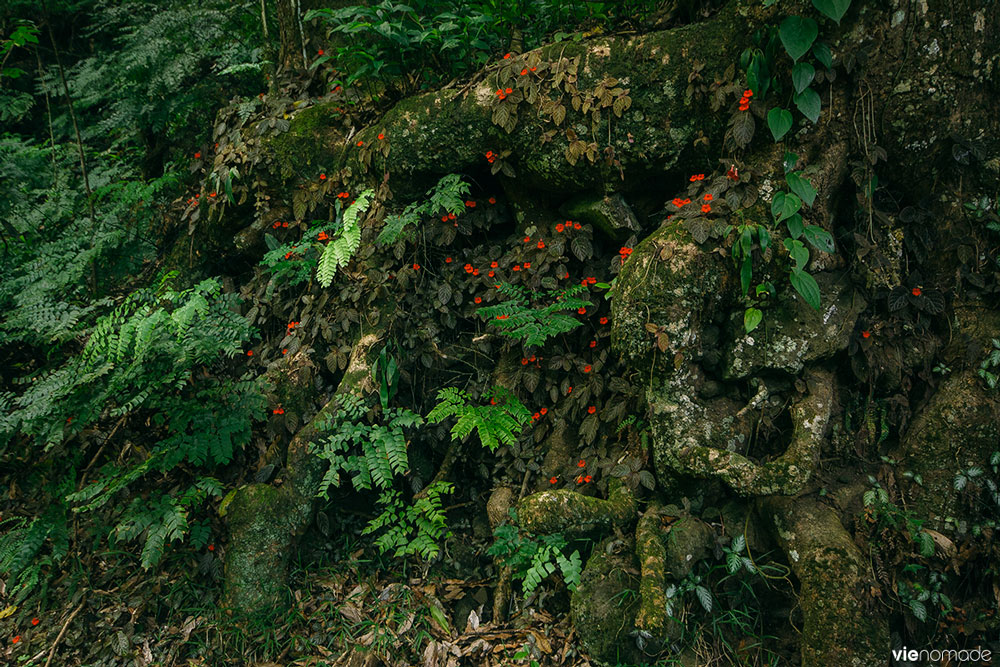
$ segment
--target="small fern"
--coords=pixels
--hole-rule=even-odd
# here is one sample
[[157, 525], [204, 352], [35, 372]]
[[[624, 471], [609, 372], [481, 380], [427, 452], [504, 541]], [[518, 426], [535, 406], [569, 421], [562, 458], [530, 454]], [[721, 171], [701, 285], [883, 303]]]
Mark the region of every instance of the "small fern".
[[373, 190], [369, 189], [360, 194], [353, 203], [344, 210], [340, 216], [341, 227], [339, 234], [331, 238], [319, 259], [317, 270], [317, 280], [322, 287], [329, 287], [338, 269], [346, 266], [360, 245], [361, 237], [361, 228], [358, 219], [367, 209], [373, 197]]
[[516, 526], [505, 523], [497, 527], [494, 532], [495, 541], [487, 553], [497, 558], [505, 565], [511, 568], [513, 579], [522, 579], [522, 594], [526, 597], [530, 595], [541, 585], [542, 581], [558, 570], [568, 589], [573, 592], [579, 584], [583, 567], [582, 558], [578, 550], [566, 555], [567, 542], [564, 536], [558, 533], [540, 536], [522, 534]]
[[472, 405], [466, 392], [453, 388], [446, 388], [438, 392], [438, 403], [427, 416], [427, 420], [432, 423], [439, 423], [454, 416], [457, 420], [451, 430], [452, 439], [463, 440], [475, 429], [483, 446], [493, 451], [502, 445], [510, 446], [516, 443], [517, 437], [530, 419], [530, 414], [523, 404], [507, 390], [501, 387], [495, 387], [483, 397], [491, 399], [489, 405]]
[[403, 212], [397, 215], [388, 216], [384, 227], [377, 239], [378, 244], [388, 245], [400, 240], [409, 240], [414, 233], [409, 227], [418, 223], [423, 216], [437, 216], [442, 212], [457, 215], [465, 210], [465, 200], [470, 191], [470, 186], [456, 174], [450, 174], [441, 178], [434, 188], [426, 192], [427, 199], [418, 203], [412, 203], [406, 206]]
[[485, 319], [502, 335], [521, 340], [525, 346], [542, 346], [550, 338], [571, 331], [582, 324], [577, 318], [564, 312], [568, 310], [573, 311], [590, 306], [591, 302], [577, 296], [587, 290], [580, 285], [558, 290], [549, 290], [542, 294], [504, 282], [498, 290], [508, 299], [502, 303], [477, 309], [476, 314]]

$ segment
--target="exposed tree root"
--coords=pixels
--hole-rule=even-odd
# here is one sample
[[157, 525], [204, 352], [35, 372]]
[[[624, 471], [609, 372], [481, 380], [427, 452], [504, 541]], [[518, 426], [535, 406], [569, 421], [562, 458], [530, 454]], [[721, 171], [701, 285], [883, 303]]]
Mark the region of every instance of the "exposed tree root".
[[867, 574], [867, 563], [842, 524], [835, 510], [813, 499], [803, 498], [771, 497], [761, 501], [761, 509], [775, 530], [775, 535], [801, 585], [799, 601], [804, 617], [801, 647], [803, 667], [853, 666], [862, 667], [886, 664], [889, 642], [887, 617], [874, 608], [870, 592], [874, 586]]
[[636, 497], [623, 485], [619, 484], [612, 487], [607, 500], [590, 497], [570, 490], [543, 491], [526, 497], [518, 503], [518, 522], [525, 529], [534, 533], [578, 532], [593, 527], [629, 526], [635, 521], [637, 509]]
[[334, 396], [295, 436], [289, 444], [284, 481], [280, 486], [265, 484], [248, 484], [234, 491], [224, 501], [221, 512], [228, 522], [230, 538], [225, 557], [224, 597], [227, 605], [243, 614], [279, 604], [286, 586], [288, 561], [293, 551], [294, 542], [308, 527], [312, 519], [316, 490], [324, 472], [325, 463], [310, 452], [309, 447], [320, 432], [320, 426], [337, 412], [339, 396], [350, 395], [364, 396], [371, 390], [370, 368], [380, 336], [378, 332], [362, 335], [354, 346], [348, 368]]

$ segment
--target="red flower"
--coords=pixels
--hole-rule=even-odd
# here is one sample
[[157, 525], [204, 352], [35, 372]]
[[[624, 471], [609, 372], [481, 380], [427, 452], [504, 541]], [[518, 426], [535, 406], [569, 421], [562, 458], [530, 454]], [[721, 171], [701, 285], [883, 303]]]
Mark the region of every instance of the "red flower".
[[416, 263], [415, 262], [412, 266], [412, 267], [414, 271], [418, 271], [420, 269], [420, 265]]
[[215, 546], [211, 544], [209, 546], [208, 544], [208, 549], [210, 552], [214, 552], [215, 548]]
[[748, 89], [743, 92], [743, 96], [747, 98], [752, 97], [754, 92], [750, 89]]
[[253, 352], [252, 350], [248, 350], [246, 354], [247, 354], [248, 358], [250, 356], [253, 356]]
[[706, 201], [712, 201], [714, 197], [711, 193], [706, 193], [703, 198]]
[[329, 238], [329, 237], [325, 231], [321, 231], [318, 236], [318, 240], [322, 240], [321, 241], [330, 239]]
[[579, 223], [574, 223], [573, 227], [574, 227], [575, 230], [579, 230], [582, 229], [582, 225]]
[[509, 87], [505, 89], [505, 93], [509, 96], [512, 92], [512, 88]]
[[490, 268], [498, 268], [498, 262], [496, 261], [494, 261], [490, 263]]
[[530, 71], [534, 72], [535, 70], [536, 72], [537, 68], [538, 67], [534, 66], [530, 68]]
[[537, 356], [533, 355], [529, 358], [529, 361], [534, 362], [536, 361], [536, 357]]
[[474, 208], [476, 206], [476, 202], [472, 200], [468, 200], [464, 203], [466, 207]]
[[706, 203], [701, 206], [701, 210], [703, 213], [707, 213], [711, 212], [711, 205]]
[[549, 483], [553, 485], [557, 483], [558, 481], [557, 477], [554, 476], [549, 478]]
[[363, 146], [364, 143], [363, 140], [359, 140], [356, 145], [359, 147]]
[[495, 204], [496, 202], [496, 201], [495, 197], [490, 197], [487, 201], [491, 204]]
[[493, 277], [495, 276], [495, 272], [491, 270], [488, 274], [488, 276], [492, 278]]
[[494, 398], [490, 400], [491, 404], [492, 405], [496, 405], [496, 399]]
[[523, 240], [524, 243], [529, 243], [531, 239], [529, 238], [531, 237], [526, 236]]
[[529, 69], [525, 68], [521, 70], [520, 75], [523, 76], [527, 74]]
[[911, 290], [911, 294], [918, 297], [922, 295], [922, 291], [920, 287], [915, 287]]
[[543, 416], [547, 414], [547, 408], [542, 408], [540, 411], [541, 415], [543, 415]]
[[31, 623], [33, 626], [37, 626], [40, 622], [40, 620], [36, 617], [37, 618], [32, 618]]
[[285, 349], [282, 349], [282, 354], [285, 355], [286, 355], [288, 351], [287, 348], [283, 348]]
[[474, 269], [472, 273], [473, 276], [478, 276], [479, 274], [479, 269]]
[[585, 460], [581, 459], [578, 463], [577, 466], [581, 468], [585, 467], [587, 465], [586, 464]]
[[582, 315], [585, 314], [586, 314], [586, 307], [580, 307], [577, 312]]
[[19, 634], [12, 639], [12, 643], [15, 644], [20, 642], [21, 638], [21, 637]]
[[739, 111], [748, 111], [749, 107], [749, 103], [741, 103], [739, 107]]
[[562, 278], [567, 279], [569, 278], [569, 272], [567, 271]]
[[201, 153], [200, 152], [196, 152], [194, 155], [195, 160], [196, 159], [198, 159], [201, 157]]
[[592, 476], [590, 475], [588, 475], [584, 477], [584, 482], [586, 483], [590, 483], [592, 480]]
[[530, 269], [531, 267], [531, 263], [529, 262], [525, 262], [523, 265], [525, 269]]
[[385, 137], [384, 133], [380, 133], [377, 135], [377, 139], [379, 140], [383, 140]]
[[555, 225], [555, 230], [560, 233], [564, 231], [564, 225], [560, 223]]
[[597, 280], [596, 277], [591, 276], [593, 277], [587, 277], [587, 282], [592, 285], [595, 284], [596, 284]]
[[704, 180], [705, 176], [704, 174], [695, 174], [690, 177], [690, 181], [693, 182], [697, 181]]
[[592, 340], [589, 345], [590, 348], [595, 348], [597, 344], [597, 342], [596, 340]]
[[321, 174], [320, 175], [320, 180], [326, 180], [326, 178], [327, 178], [325, 173]]
[[592, 368], [592, 366], [588, 364], [589, 365], [585, 365], [583, 371], [584, 373], [588, 373], [591, 372]]
[[282, 222], [281, 225], [283, 228], [287, 228], [289, 227], [289, 223], [287, 222]]
[[511, 53], [506, 53], [503, 57], [503, 59], [510, 59], [511, 57]]
[[541, 416], [539, 412], [535, 412], [532, 417], [533, 421], [537, 421], [539, 420]]
[[673, 198], [672, 202], [674, 206], [679, 208], [683, 206], [684, 205], [684, 201], [682, 199], [678, 198]]
[[520, 271], [521, 269], [520, 265], [514, 265], [512, 270], [515, 271]]
[[870, 330], [863, 330], [862, 333], [862, 337], [866, 339], [868, 339], [871, 335], [871, 334]]
[[465, 273], [472, 273], [474, 269], [472, 265], [468, 263], [464, 266]]
[[582, 484], [584, 479], [583, 476], [578, 476], [576, 480], [576, 481], [578, 484]]
[[594, 414], [596, 411], [596, 407], [592, 405], [588, 407], [588, 414]]
[[606, 317], [601, 317], [599, 321], [600, 325], [604, 325], [608, 323], [608, 318]]
[[446, 263], [452, 263], [453, 259], [452, 257], [447, 257], [445, 260]]
[[319, 49], [318, 51], [318, 55], [321, 56], [325, 55], [324, 54], [324, 50], [323, 49]]
[[542, 249], [545, 248], [545, 243], [542, 241], [538, 241], [537, 246], [538, 249]]
[[566, 391], [567, 394], [571, 394], [573, 389], [573, 387], [571, 386], [569, 386]]
[[474, 303], [479, 304], [482, 302], [482, 298], [477, 296], [477, 297], [474, 298]]
[[217, 193], [215, 192], [211, 192], [209, 196], [212, 198], [216, 197], [217, 195]]

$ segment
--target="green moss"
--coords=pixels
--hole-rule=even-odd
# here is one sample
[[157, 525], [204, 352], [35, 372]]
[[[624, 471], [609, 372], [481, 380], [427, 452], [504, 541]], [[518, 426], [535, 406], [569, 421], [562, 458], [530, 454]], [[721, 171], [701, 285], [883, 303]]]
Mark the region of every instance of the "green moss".
[[635, 520], [637, 505], [634, 495], [616, 480], [607, 500], [590, 497], [570, 490], [544, 491], [527, 496], [519, 502], [517, 507], [519, 524], [530, 532], [544, 534], [568, 531], [583, 531], [595, 526], [606, 527], [628, 525]]

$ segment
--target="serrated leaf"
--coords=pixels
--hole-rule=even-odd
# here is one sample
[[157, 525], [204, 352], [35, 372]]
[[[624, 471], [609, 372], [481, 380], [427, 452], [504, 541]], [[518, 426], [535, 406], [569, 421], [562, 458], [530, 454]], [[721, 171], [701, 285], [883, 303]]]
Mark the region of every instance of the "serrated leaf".
[[820, 117], [822, 103], [819, 95], [813, 88], [806, 88], [803, 92], [795, 96], [794, 100], [797, 107], [801, 113], [808, 118], [811, 122], [816, 123]]
[[751, 141], [753, 137], [755, 129], [755, 123], [751, 112], [738, 112], [733, 119], [732, 128], [732, 137], [738, 148], [746, 147]]
[[791, 128], [793, 123], [793, 118], [791, 112], [779, 107], [775, 107], [768, 112], [767, 120], [769, 128], [776, 142], [781, 140]]

